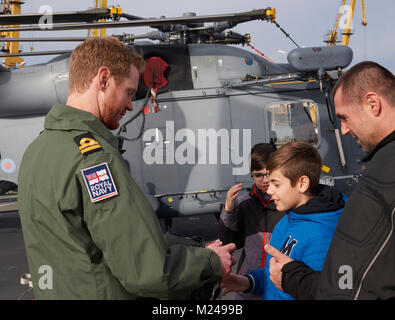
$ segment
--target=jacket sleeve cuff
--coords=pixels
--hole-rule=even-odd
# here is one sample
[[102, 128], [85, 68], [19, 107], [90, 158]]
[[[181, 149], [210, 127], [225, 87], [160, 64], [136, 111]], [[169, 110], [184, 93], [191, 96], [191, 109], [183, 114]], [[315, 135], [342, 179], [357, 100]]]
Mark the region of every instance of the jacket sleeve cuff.
[[210, 256], [210, 262], [211, 268], [213, 272], [213, 276], [216, 280], [220, 280], [222, 276], [221, 265], [220, 260], [218, 256], [215, 252], [212, 252]]
[[255, 282], [253, 277], [251, 275], [247, 274], [243, 276], [246, 276], [249, 281], [249, 286], [247, 290], [243, 291], [245, 293], [249, 293], [253, 291], [255, 286]]
[[292, 261], [287, 263], [282, 267], [281, 271], [283, 274], [284, 276], [284, 273], [290, 272], [301, 267], [302, 266], [306, 266], [303, 262], [295, 260]]
[[294, 260], [288, 263], [283, 266], [281, 270], [282, 272], [282, 287], [283, 291], [289, 294], [297, 300], [304, 300], [308, 299], [310, 300], [314, 299], [315, 294], [317, 287], [320, 275], [320, 271], [315, 271], [303, 262]]

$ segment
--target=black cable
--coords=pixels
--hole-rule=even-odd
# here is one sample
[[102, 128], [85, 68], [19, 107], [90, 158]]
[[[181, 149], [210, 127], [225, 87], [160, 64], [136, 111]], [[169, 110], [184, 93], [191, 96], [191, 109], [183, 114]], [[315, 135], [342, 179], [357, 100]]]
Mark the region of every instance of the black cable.
[[[151, 84], [150, 84], [145, 97], [142, 108], [130, 119], [123, 124], [119, 129], [117, 133], [117, 135], [120, 139], [130, 141], [135, 141], [139, 139], [142, 135], [144, 131], [145, 123], [145, 115], [143, 111], [144, 108], [147, 104], [148, 100], [150, 96], [149, 94], [151, 90]], [[120, 133], [126, 126], [127, 125], [134, 120], [141, 115], [142, 115], [143, 119], [142, 125], [141, 125], [139, 133], [136, 137], [132, 138], [127, 138], [123, 136], [120, 135]]]

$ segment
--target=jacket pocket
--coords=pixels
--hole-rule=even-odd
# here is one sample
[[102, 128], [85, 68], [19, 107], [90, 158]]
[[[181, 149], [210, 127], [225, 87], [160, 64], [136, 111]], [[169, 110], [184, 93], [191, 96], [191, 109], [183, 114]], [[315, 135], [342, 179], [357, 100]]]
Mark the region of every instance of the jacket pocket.
[[357, 246], [363, 246], [380, 232], [385, 232], [388, 226], [382, 222], [387, 219], [383, 206], [385, 205], [379, 190], [369, 185], [364, 185], [363, 188], [357, 188], [351, 196], [339, 220], [336, 231], [338, 236]]

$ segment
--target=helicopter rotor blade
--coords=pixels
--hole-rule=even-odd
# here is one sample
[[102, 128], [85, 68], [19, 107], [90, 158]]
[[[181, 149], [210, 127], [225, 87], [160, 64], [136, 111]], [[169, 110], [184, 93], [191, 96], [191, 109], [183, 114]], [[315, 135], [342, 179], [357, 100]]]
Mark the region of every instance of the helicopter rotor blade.
[[39, 27], [33, 26], [0, 28], [0, 32], [25, 31], [48, 31], [71, 30], [85, 29], [104, 28], [115, 28], [136, 27], [147, 26], [155, 28], [159, 28], [164, 25], [185, 24], [226, 21], [245, 22], [255, 20], [271, 20], [274, 18], [272, 14], [267, 14], [267, 11], [272, 12], [270, 9], [260, 9], [241, 13], [237, 13], [213, 15], [185, 17], [171, 18], [147, 19], [128, 21], [109, 22], [89, 23], [61, 24], [63, 25], [49, 24], [45, 24]]
[[[95, 37], [37, 37], [33, 38], [0, 38], [0, 43], [5, 42], [82, 42], [88, 39], [92, 39]], [[138, 39], [143, 39], [160, 40], [164, 41], [166, 39], [166, 35], [159, 31], [154, 31], [139, 35], [127, 34], [116, 35], [115, 33], [112, 37], [115, 37], [124, 42], [129, 42]]]
[[73, 51], [69, 49], [68, 50], [64, 50], [48, 51], [29, 52], [22, 52], [10, 54], [0, 54], [0, 58], [14, 57], [27, 56], [31, 56], [50, 55], [57, 55], [67, 53], [69, 53]]
[[144, 20], [145, 18], [132, 15], [126, 13], [122, 13], [121, 16], [122, 17], [126, 18], [128, 20], [132, 20], [130, 21], [137, 20]]
[[[95, 20], [104, 19], [108, 19], [111, 17], [110, 10], [106, 8], [97, 8], [83, 11], [67, 12], [51, 13], [52, 22], [56, 24], [57, 23], [84, 22], [92, 22]], [[46, 14], [42, 13], [35, 14], [12, 14], [0, 15], [0, 25], [12, 25], [35, 24], [39, 24], [41, 18]]]
[[81, 42], [94, 37], [50, 37], [46, 38], [42, 37], [39, 37], [35, 38], [0, 38], [0, 43], [5, 42]]

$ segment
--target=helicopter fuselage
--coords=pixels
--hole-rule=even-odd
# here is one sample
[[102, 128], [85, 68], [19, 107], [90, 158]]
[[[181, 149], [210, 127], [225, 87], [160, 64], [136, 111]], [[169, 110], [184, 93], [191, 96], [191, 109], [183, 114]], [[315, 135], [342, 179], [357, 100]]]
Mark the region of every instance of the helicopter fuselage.
[[[134, 104], [134, 110], [122, 120], [120, 129], [113, 132], [124, 138], [124, 157], [131, 174], [148, 198], [160, 217], [172, 217], [220, 212], [228, 187], [241, 182], [246, 190], [252, 183], [249, 173], [249, 154], [252, 146], [257, 143], [271, 141], [279, 146], [294, 140], [305, 140], [315, 145], [323, 158], [324, 169], [321, 182], [333, 185], [349, 195], [355, 184], [357, 176], [363, 168], [359, 160], [365, 154], [351, 137], [339, 137], [335, 129], [339, 122], [333, 115], [333, 108], [327, 104], [326, 88], [330, 85], [328, 81], [319, 82], [307, 76], [297, 79], [290, 77], [289, 81], [284, 81], [284, 75], [297, 72], [289, 65], [271, 63], [261, 57], [246, 50], [230, 46], [209, 44], [169, 45], [151, 45], [135, 46], [145, 59], [157, 56], [168, 65], [162, 76], [166, 79], [166, 85], [157, 90], [155, 99], [148, 102], [145, 98], [150, 90], [141, 80]], [[43, 129], [45, 115], [55, 103], [65, 103], [67, 96], [69, 55], [57, 57], [48, 63], [10, 72], [0, 72], [0, 147], [1, 159], [0, 180], [17, 184], [18, 169], [25, 149]], [[144, 110], [133, 121], [129, 122], [140, 110]], [[281, 76], [282, 81], [276, 81], [276, 76]], [[156, 102], [160, 109], [152, 108]]]

